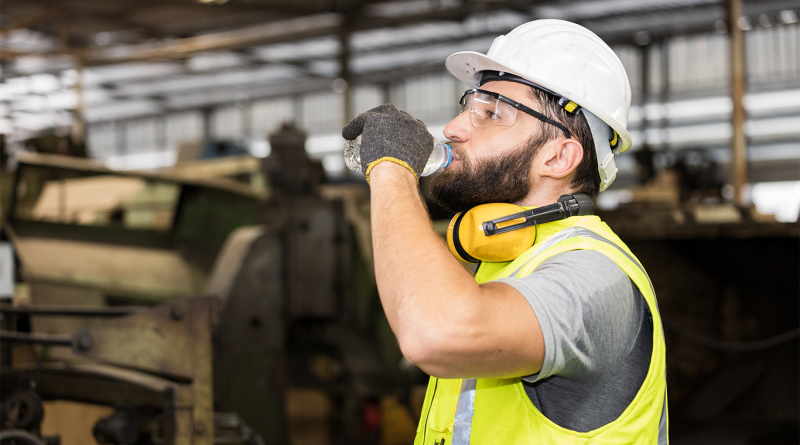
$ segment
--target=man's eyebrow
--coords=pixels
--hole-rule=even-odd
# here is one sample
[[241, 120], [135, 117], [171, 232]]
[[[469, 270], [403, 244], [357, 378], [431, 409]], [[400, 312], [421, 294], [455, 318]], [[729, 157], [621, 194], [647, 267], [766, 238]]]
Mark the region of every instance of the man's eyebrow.
[[526, 105], [530, 108], [543, 114], [545, 114], [546, 110], [546, 106], [543, 105], [540, 98], [540, 94], [544, 95], [547, 93], [543, 93], [536, 89], [532, 87], [528, 87], [526, 91], [526, 96], [534, 102], [530, 105]]

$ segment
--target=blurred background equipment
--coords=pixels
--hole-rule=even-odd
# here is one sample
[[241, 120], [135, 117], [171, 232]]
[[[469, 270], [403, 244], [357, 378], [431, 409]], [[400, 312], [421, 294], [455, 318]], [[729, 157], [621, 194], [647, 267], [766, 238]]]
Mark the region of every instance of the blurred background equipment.
[[[374, 280], [362, 254], [371, 248], [359, 245], [369, 224], [354, 206], [365, 188], [339, 187], [326, 198], [319, 194], [324, 174], [321, 163], [306, 158], [304, 133], [286, 125], [271, 137], [272, 153], [263, 162], [264, 172], [271, 180], [268, 194], [230, 180], [189, 180], [162, 174], [115, 172], [84, 161], [30, 154], [18, 161], [13, 198], [4, 232], [11, 241], [23, 272], [26, 297], [2, 308], [6, 329], [0, 335], [4, 344], [37, 344], [38, 349], [5, 349], [4, 363], [12, 365], [0, 378], [10, 404], [26, 391], [43, 400], [59, 399], [114, 407], [114, 413], [97, 421], [92, 430], [97, 443], [229, 443], [286, 443], [290, 436], [315, 440], [363, 440], [377, 425], [362, 426], [363, 408], [396, 391], [410, 390], [398, 365], [401, 356], [377, 302]], [[296, 419], [312, 418], [314, 430], [295, 429], [287, 411]], [[31, 434], [39, 432], [39, 421], [9, 421], [8, 427], [25, 426]], [[325, 408], [304, 405], [302, 399], [315, 396]], [[398, 406], [400, 417], [411, 419], [410, 408]], [[201, 293], [215, 297], [184, 300], [180, 297]], [[123, 317], [95, 325], [97, 317]], [[209, 306], [198, 316], [194, 304]], [[188, 408], [191, 417], [174, 411]], [[86, 356], [100, 363], [83, 364]], [[191, 346], [206, 341], [205, 349]]]
[[[128, 1], [5, 0], [0, 7], [0, 306], [2, 310], [0, 443], [243, 443], [410, 443], [419, 413], [424, 375], [401, 355], [381, 310], [372, 274], [368, 190], [361, 176], [344, 168], [340, 127], [357, 114], [387, 101], [423, 120], [440, 140], [465, 87], [445, 71], [444, 58], [459, 50], [486, 51], [494, 38], [531, 19], [556, 18], [578, 22], [601, 36], [621, 58], [634, 89], [629, 124], [634, 147], [617, 158], [618, 178], [595, 206], [651, 272], [667, 331], [672, 443], [799, 443], [800, 361], [798, 353], [800, 242], [800, 7], [795, 0], [516, 1], [512, 0], [348, 0], [332, 2], [238, 0]], [[176, 340], [158, 350], [180, 363], [213, 367], [213, 381], [196, 382], [190, 374], [73, 348], [113, 344], [108, 353], [120, 353], [178, 321], [158, 311], [200, 301], [216, 301], [203, 332], [211, 333], [210, 355], [196, 358]], [[208, 404], [200, 428], [169, 429], [188, 420], [174, 416]], [[179, 393], [200, 385], [214, 392], [178, 402]], [[451, 215], [429, 203], [436, 227], [444, 229]], [[123, 320], [152, 320], [137, 331]]]
[[[212, 368], [211, 333], [217, 314], [217, 301], [212, 297], [181, 300], [146, 311], [96, 308], [91, 314], [97, 316], [115, 316], [129, 314], [112, 321], [94, 325], [71, 336], [52, 334], [31, 334], [3, 331], [0, 338], [5, 341], [52, 346], [71, 346], [73, 354], [101, 362], [54, 362], [4, 371], [2, 378], [4, 398], [4, 424], [35, 434], [39, 432], [43, 409], [41, 399], [61, 399], [115, 407], [112, 415], [97, 420], [91, 432], [98, 443], [128, 445], [138, 443], [172, 443], [215, 444], [215, 417], [212, 394]], [[3, 307], [5, 315], [31, 314], [42, 307], [33, 306], [21, 311]], [[69, 312], [43, 309], [37, 315], [70, 316]], [[229, 443], [252, 444], [257, 439], [245, 437]]]

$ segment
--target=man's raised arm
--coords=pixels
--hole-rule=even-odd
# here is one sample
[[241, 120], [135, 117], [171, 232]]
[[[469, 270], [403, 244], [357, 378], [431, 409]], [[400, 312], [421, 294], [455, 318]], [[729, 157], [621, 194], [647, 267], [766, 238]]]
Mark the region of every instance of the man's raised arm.
[[[499, 283], [478, 284], [453, 256], [433, 229], [418, 188], [416, 175], [424, 165], [433, 143], [423, 124], [404, 113], [382, 108], [365, 113], [354, 120], [364, 133], [362, 140], [362, 168], [368, 175], [371, 188], [371, 219], [377, 283], [383, 307], [404, 355], [429, 374], [441, 377], [509, 377], [533, 374], [541, 368], [544, 352], [544, 345], [540, 328], [534, 313], [523, 296], [510, 286]], [[354, 138], [359, 134], [351, 127], [344, 127], [343, 136]], [[424, 137], [400, 137], [394, 140], [385, 135], [424, 135]]]

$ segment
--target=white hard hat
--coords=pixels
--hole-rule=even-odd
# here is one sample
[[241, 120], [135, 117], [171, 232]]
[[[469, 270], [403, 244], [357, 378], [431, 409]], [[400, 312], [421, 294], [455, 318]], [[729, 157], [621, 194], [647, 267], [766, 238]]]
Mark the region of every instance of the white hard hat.
[[[626, 72], [619, 58], [598, 36], [582, 26], [567, 21], [547, 19], [529, 22], [519, 26], [506, 35], [497, 36], [486, 55], [470, 51], [458, 52], [447, 58], [445, 66], [458, 79], [473, 88], [479, 87], [482, 71], [494, 71], [516, 75], [536, 84], [579, 105], [615, 130], [621, 139], [615, 153], [625, 152], [631, 145], [631, 137], [626, 128], [631, 98], [631, 88]], [[601, 191], [613, 181], [617, 168], [610, 164], [604, 173], [603, 160], [609, 157], [611, 149], [601, 148], [596, 140], [601, 177]], [[604, 132], [592, 127], [593, 138]], [[584, 113], [591, 127], [594, 120]], [[609, 161], [613, 165], [613, 155]]]

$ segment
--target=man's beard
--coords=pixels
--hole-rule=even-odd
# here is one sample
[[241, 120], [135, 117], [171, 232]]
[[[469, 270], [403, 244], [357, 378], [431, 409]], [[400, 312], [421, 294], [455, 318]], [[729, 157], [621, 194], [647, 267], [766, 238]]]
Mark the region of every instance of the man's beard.
[[472, 163], [470, 159], [458, 153], [462, 162], [462, 168], [455, 170], [445, 169], [430, 181], [429, 198], [441, 207], [454, 213], [464, 212], [478, 205], [489, 203], [519, 203], [529, 194], [531, 187], [529, 173], [532, 162], [544, 142], [534, 137], [522, 147], [494, 159], [486, 159]]

